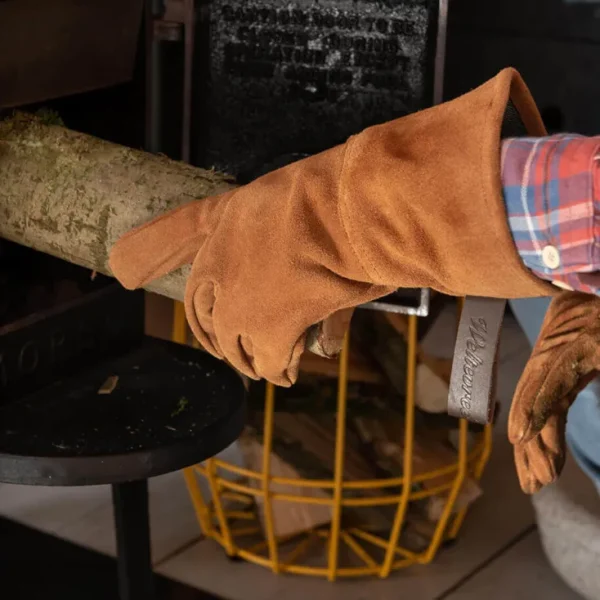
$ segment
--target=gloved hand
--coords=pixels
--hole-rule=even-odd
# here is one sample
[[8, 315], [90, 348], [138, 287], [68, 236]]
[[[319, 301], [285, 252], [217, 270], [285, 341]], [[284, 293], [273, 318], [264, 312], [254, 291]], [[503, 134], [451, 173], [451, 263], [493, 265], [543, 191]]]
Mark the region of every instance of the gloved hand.
[[[500, 176], [500, 136], [511, 135], [510, 124], [516, 113], [529, 135], [544, 135], [545, 131], [538, 112], [519, 74], [508, 68], [486, 84], [451, 102], [366, 130], [342, 145], [268, 174], [247, 185], [213, 198], [193, 202], [126, 234], [113, 248], [109, 267], [126, 288], [141, 287], [181, 265], [194, 261], [186, 286], [186, 314], [192, 330], [204, 347], [251, 378], [264, 378], [284, 387], [294, 383], [308, 328], [329, 318], [346, 323], [353, 308], [401, 288], [428, 287], [450, 295], [472, 295], [508, 298], [552, 295], [557, 289], [535, 277], [522, 264], [507, 226]], [[344, 328], [332, 326], [333, 336], [342, 337]]]
[[565, 457], [565, 429], [568, 410], [577, 395], [600, 371], [600, 297], [573, 292], [563, 292], [552, 301], [545, 317], [538, 340], [519, 382], [513, 400], [509, 417], [509, 439], [514, 445], [515, 462], [521, 486], [526, 493], [533, 493], [557, 478], [563, 468]]

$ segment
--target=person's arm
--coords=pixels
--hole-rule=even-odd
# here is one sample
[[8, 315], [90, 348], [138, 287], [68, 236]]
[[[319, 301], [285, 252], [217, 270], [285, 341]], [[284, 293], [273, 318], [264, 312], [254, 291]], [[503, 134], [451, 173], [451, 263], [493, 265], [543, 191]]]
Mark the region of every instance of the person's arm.
[[510, 231], [522, 262], [538, 277], [560, 287], [588, 293], [563, 292], [551, 302], [534, 348], [516, 389], [508, 421], [509, 438], [513, 444], [516, 467], [522, 489], [530, 494], [556, 479], [565, 461], [565, 429], [568, 410], [578, 391], [600, 372], [600, 262], [598, 242], [600, 231], [600, 137], [557, 135], [548, 137], [505, 140], [502, 146], [502, 184]]
[[600, 136], [592, 137], [562, 134], [541, 138], [518, 138], [505, 140], [502, 145], [502, 183], [510, 229], [518, 251], [525, 265], [537, 276], [565, 289], [600, 295]]

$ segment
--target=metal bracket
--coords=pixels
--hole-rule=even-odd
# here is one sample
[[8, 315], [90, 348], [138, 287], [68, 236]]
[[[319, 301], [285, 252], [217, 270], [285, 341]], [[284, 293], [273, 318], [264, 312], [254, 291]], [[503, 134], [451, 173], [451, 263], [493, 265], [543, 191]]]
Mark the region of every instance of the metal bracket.
[[190, 162], [193, 66], [195, 18], [195, 0], [152, 0], [147, 10], [148, 59], [147, 80], [147, 149], [152, 152], [160, 152], [161, 100], [161, 66], [159, 44], [163, 42], [184, 42], [183, 73], [181, 149], [181, 159], [185, 162]]

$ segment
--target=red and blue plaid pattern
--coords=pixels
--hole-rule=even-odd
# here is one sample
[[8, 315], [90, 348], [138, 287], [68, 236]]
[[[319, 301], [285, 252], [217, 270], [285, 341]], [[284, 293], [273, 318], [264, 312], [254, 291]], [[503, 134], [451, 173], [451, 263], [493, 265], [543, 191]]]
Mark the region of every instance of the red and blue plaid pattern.
[[[563, 287], [600, 295], [600, 137], [588, 137], [562, 134], [544, 138], [521, 138], [504, 140], [502, 147], [502, 182], [509, 224], [517, 249], [525, 265], [539, 277]], [[560, 263], [556, 269], [547, 268], [542, 258], [543, 248], [549, 245], [554, 246], [559, 251]]]

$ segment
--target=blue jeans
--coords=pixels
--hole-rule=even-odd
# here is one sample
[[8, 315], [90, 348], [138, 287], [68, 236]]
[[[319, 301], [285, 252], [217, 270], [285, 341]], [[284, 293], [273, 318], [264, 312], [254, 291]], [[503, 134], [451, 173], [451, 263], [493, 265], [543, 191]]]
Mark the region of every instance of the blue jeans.
[[[567, 443], [572, 454], [581, 468], [592, 480], [600, 491], [600, 376], [589, 384], [577, 397], [574, 403], [569, 410], [566, 431]], [[510, 302], [511, 307], [516, 318], [533, 347], [539, 334], [544, 316], [550, 302], [548, 298], [514, 300]]]

